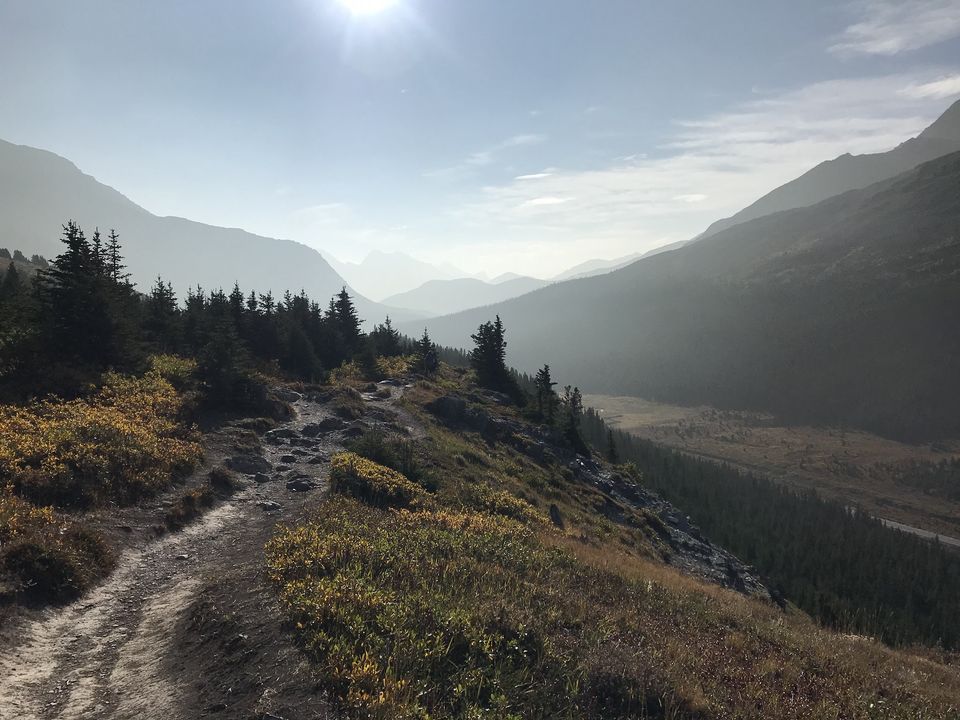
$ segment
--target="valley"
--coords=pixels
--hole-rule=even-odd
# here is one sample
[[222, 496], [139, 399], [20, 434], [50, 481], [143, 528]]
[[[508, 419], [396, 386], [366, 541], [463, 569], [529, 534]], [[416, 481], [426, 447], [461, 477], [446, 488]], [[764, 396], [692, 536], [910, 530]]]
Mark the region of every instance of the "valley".
[[719, 410], [707, 407], [681, 407], [634, 397], [585, 394], [583, 403], [596, 409], [609, 424], [629, 433], [697, 456], [728, 463], [765, 476], [800, 490], [812, 490], [843, 504], [860, 507], [876, 517], [960, 539], [960, 500], [903, 482], [902, 477], [915, 471], [916, 464], [935, 464], [960, 458], [960, 440], [914, 445], [851, 429], [784, 425], [768, 414]]

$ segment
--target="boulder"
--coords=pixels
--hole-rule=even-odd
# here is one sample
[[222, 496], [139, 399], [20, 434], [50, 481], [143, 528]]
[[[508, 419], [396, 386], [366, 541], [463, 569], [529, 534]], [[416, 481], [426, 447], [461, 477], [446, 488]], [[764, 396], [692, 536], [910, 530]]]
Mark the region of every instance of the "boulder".
[[293, 403], [302, 399], [302, 395], [295, 391], [285, 388], [278, 388], [274, 390], [274, 395], [280, 400], [284, 402]]
[[442, 420], [448, 422], [460, 422], [464, 419], [467, 409], [467, 404], [464, 398], [452, 395], [448, 395], [435, 399], [426, 405], [427, 410]]
[[264, 457], [257, 455], [242, 455], [229, 458], [225, 463], [229, 469], [243, 474], [252, 475], [269, 472], [273, 467]]
[[257, 473], [254, 478], [257, 483], [261, 484], [266, 483], [271, 481], [271, 477], [264, 473]]
[[318, 487], [318, 483], [310, 477], [304, 476], [299, 476], [288, 480], [286, 484], [287, 489], [294, 492], [307, 492], [315, 489]]
[[297, 458], [295, 455], [289, 454], [287, 455], [283, 455], [280, 457], [280, 461], [285, 464], [293, 464], [297, 462]]

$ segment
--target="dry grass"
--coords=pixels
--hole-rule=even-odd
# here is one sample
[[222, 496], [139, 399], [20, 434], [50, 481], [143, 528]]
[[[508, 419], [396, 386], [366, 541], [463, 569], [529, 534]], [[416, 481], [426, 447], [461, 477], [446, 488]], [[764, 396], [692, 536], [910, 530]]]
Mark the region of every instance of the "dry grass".
[[918, 461], [936, 463], [952, 457], [960, 457], [960, 441], [929, 446], [908, 445], [864, 432], [839, 428], [778, 425], [772, 417], [756, 413], [720, 411], [705, 407], [689, 408], [667, 405], [633, 397], [590, 395], [584, 397], [585, 404], [603, 412], [603, 418], [613, 426], [643, 438], [711, 459], [722, 460], [765, 475], [795, 487], [814, 489], [826, 497], [850, 505], [859, 505], [875, 516], [960, 538], [960, 502], [931, 494], [898, 481], [898, 468], [907, 468]]
[[[635, 528], [614, 524], [597, 512], [602, 497], [565, 477], [561, 467], [535, 465], [512, 449], [431, 425], [418, 450], [418, 461], [435, 487], [430, 508], [412, 511], [381, 509], [344, 498], [326, 505], [308, 525], [281, 530], [268, 549], [270, 573], [292, 628], [315, 663], [320, 682], [351, 718], [778, 718], [877, 719], [956, 718], [960, 712], [960, 671], [946, 659], [892, 650], [869, 640], [826, 632], [800, 612], [742, 596], [682, 575], [658, 561], [657, 537], [637, 515]], [[425, 384], [407, 395], [409, 409], [431, 424], [419, 405], [440, 391]], [[547, 502], [558, 504], [568, 522], [562, 531], [543, 522]]]

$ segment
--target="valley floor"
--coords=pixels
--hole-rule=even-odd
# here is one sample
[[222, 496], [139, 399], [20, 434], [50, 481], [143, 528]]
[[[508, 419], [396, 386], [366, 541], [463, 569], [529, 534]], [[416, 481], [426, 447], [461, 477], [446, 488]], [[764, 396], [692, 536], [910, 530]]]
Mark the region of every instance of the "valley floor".
[[708, 407], [680, 407], [628, 396], [584, 395], [584, 404], [597, 410], [610, 425], [627, 432], [704, 458], [723, 461], [763, 475], [798, 488], [815, 489], [824, 496], [852, 506], [858, 506], [905, 531], [917, 530], [944, 536], [960, 544], [960, 502], [897, 481], [898, 471], [915, 463], [937, 463], [960, 456], [960, 440], [931, 447], [910, 445], [856, 430], [802, 426], [790, 427], [778, 424], [774, 418], [756, 413], [723, 411]]

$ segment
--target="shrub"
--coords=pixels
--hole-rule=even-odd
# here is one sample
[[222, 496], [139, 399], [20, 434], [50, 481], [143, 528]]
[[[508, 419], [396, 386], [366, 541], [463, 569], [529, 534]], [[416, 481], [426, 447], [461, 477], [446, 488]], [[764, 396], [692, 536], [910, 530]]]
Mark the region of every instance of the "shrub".
[[347, 443], [348, 449], [355, 453], [380, 464], [396, 470], [411, 480], [416, 481], [420, 479], [422, 471], [417, 460], [412, 441], [396, 438], [390, 439], [381, 431], [377, 429], [367, 430], [360, 438]]
[[49, 507], [39, 508], [13, 494], [12, 487], [0, 492], [0, 574], [16, 591], [40, 600], [64, 601], [77, 597], [94, 581], [105, 574], [113, 564], [112, 556], [99, 536], [83, 529], [59, 516]]
[[421, 502], [427, 497], [424, 490], [397, 471], [351, 452], [336, 454], [331, 461], [331, 491], [351, 496], [368, 504], [380, 507], [407, 507]]
[[214, 493], [211, 487], [194, 488], [183, 494], [165, 516], [165, 524], [170, 530], [180, 529], [201, 515], [204, 509], [211, 507], [215, 499]]
[[12, 484], [18, 493], [41, 505], [90, 506], [112, 501], [126, 503], [165, 487], [171, 479], [189, 471], [200, 457], [201, 449], [192, 432], [183, 428], [178, 419], [184, 401], [171, 385], [154, 370], [139, 378], [107, 373], [104, 386], [89, 398], [69, 401], [46, 400], [27, 406], [0, 406], [0, 482]]

